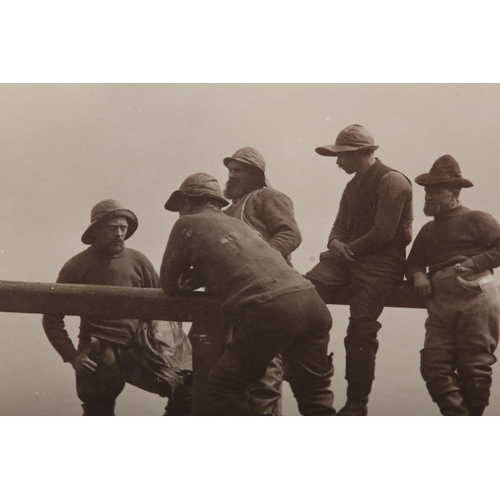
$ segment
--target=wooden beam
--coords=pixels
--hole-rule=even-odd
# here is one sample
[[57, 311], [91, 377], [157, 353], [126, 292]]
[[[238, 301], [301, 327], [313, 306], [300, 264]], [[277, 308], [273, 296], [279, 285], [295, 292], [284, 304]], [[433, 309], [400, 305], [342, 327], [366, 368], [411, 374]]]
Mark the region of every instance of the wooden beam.
[[[204, 292], [194, 292], [179, 296], [167, 296], [159, 289], [149, 289], [125, 287], [44, 283], [0, 281], [0, 312], [6, 312], [73, 315], [78, 316], [91, 314], [105, 317], [142, 318], [191, 322], [198, 318], [204, 318], [221, 307], [214, 298]], [[410, 284], [405, 280], [387, 302], [386, 307], [425, 308], [424, 300], [415, 295]], [[349, 304], [348, 294], [338, 300], [334, 304]]]
[[73, 315], [77, 316], [94, 315], [110, 318], [122, 318], [153, 319], [177, 321], [192, 321], [197, 318], [202, 318], [211, 313], [213, 309], [218, 307], [218, 303], [207, 294], [200, 292], [194, 292], [178, 297], [168, 297], [159, 289], [153, 289], [104, 286], [0, 281], [0, 311], [8, 312]]

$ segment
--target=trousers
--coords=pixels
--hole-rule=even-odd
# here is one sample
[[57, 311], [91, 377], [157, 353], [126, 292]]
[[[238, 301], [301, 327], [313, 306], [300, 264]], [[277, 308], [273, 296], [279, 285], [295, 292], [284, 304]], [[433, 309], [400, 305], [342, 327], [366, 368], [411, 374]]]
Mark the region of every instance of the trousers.
[[[439, 406], [442, 414], [457, 414], [457, 408], [462, 408], [459, 414], [471, 414], [471, 409], [488, 406], [492, 376], [492, 366], [496, 361], [494, 353], [499, 341], [500, 306], [499, 292], [494, 282], [483, 284], [474, 289], [462, 287], [453, 275], [449, 276], [439, 271], [432, 276], [432, 294], [426, 301], [428, 316], [425, 324], [426, 332], [424, 347], [421, 351], [421, 373], [431, 397]], [[450, 399], [456, 403], [450, 406]], [[472, 282], [474, 277], [468, 277]]]
[[247, 395], [248, 388], [263, 376], [271, 360], [281, 353], [290, 386], [297, 401], [299, 410], [302, 415], [334, 415], [333, 396], [330, 386], [333, 370], [332, 355], [328, 355], [329, 331], [331, 327], [331, 315], [316, 291], [313, 288], [280, 296], [268, 302], [248, 307], [231, 318], [234, 335], [225, 352], [212, 369], [207, 380], [207, 389], [211, 402], [213, 415], [251, 415], [251, 410]]
[[184, 384], [179, 386], [173, 394], [170, 385], [164, 380], [140, 365], [128, 351], [126, 346], [92, 337], [86, 337], [79, 340], [78, 352], [86, 351], [91, 359], [97, 363], [97, 369], [91, 374], [82, 374], [76, 373], [76, 383], [77, 395], [82, 402], [85, 416], [114, 416], [116, 400], [127, 383], [160, 396], [169, 398], [165, 415], [190, 415], [192, 399], [190, 379], [186, 375]]
[[375, 360], [379, 345], [377, 334], [381, 327], [378, 319], [388, 298], [403, 280], [404, 266], [404, 259], [380, 253], [357, 257], [355, 262], [338, 262], [329, 251], [322, 254], [319, 263], [305, 275], [314, 285], [319, 294], [327, 304], [336, 302], [340, 297], [349, 299], [350, 307], [350, 318], [344, 343], [346, 351], [346, 370], [345, 377], [348, 383], [347, 396], [349, 400], [365, 403], [371, 391], [375, 373]]

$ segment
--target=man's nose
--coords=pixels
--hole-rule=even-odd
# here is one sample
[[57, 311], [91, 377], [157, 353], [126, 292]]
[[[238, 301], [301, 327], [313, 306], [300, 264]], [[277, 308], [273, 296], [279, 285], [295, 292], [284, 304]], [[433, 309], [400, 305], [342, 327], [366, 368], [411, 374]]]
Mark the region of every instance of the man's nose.
[[237, 176], [236, 172], [232, 171], [229, 171], [229, 179], [236, 178]]
[[337, 165], [340, 165], [341, 163], [341, 157], [339, 156], [337, 156], [337, 160], [336, 161]]

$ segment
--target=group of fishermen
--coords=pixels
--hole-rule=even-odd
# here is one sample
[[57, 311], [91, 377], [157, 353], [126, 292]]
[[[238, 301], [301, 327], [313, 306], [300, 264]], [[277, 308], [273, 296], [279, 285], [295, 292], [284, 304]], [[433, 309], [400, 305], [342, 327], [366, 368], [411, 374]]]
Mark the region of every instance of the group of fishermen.
[[[491, 273], [500, 265], [500, 225], [490, 214], [462, 207], [459, 192], [473, 184], [462, 176], [458, 162], [448, 154], [437, 159], [427, 173], [418, 176], [414, 181], [425, 188], [424, 213], [433, 219], [421, 228], [406, 260], [406, 248], [412, 239], [412, 184], [405, 175], [383, 164], [374, 154], [378, 148], [371, 133], [362, 125], [350, 125], [339, 133], [334, 144], [316, 148], [318, 155], [336, 157], [337, 166], [353, 177], [346, 185], [327, 245], [316, 266], [303, 276], [291, 266], [291, 254], [302, 242], [290, 197], [272, 188], [266, 177], [265, 158], [253, 147], [244, 147], [222, 161], [230, 173], [223, 194], [215, 177], [203, 173], [191, 174], [167, 200], [165, 209], [180, 213], [168, 240], [159, 275], [144, 254], [125, 247], [124, 241], [132, 236], [138, 224], [136, 215], [114, 200], [104, 200], [92, 208], [91, 221], [81, 240], [90, 247], [66, 262], [56, 281], [63, 283], [160, 288], [168, 295], [178, 295], [203, 287], [220, 301], [227, 321], [227, 347], [208, 375], [206, 387], [212, 415], [281, 415], [281, 381], [288, 380], [302, 415], [366, 416], [374, 377], [380, 315], [387, 300], [406, 277], [425, 300], [428, 313], [424, 346], [421, 352], [421, 372], [431, 397], [443, 415], [482, 415], [489, 401], [494, 353], [499, 340], [500, 298]], [[114, 415], [115, 400], [127, 383], [169, 398], [165, 415], [187, 415], [191, 414], [190, 371], [181, 371], [178, 385], [150, 370], [135, 347], [140, 320], [82, 317], [77, 350], [64, 327], [64, 316], [44, 315], [43, 326], [52, 345], [76, 371], [77, 391], [86, 415]], [[330, 384], [334, 369], [328, 348], [332, 318], [326, 305], [348, 295], [351, 313], [345, 339], [347, 394], [345, 406], [336, 413]], [[190, 333], [203, 332], [204, 324], [194, 322]], [[167, 322], [173, 330], [179, 325]]]

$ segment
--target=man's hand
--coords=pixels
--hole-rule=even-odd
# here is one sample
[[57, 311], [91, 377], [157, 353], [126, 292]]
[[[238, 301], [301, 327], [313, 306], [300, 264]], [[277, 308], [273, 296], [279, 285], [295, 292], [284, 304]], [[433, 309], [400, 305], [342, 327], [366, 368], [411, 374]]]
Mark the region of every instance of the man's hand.
[[473, 260], [469, 258], [462, 262], [462, 263], [454, 265], [457, 272], [461, 278], [465, 278], [470, 275], [477, 273], [477, 270], [475, 264]]
[[415, 292], [421, 297], [425, 297], [430, 295], [432, 291], [431, 282], [427, 276], [424, 272], [416, 272], [413, 277], [413, 284]]
[[84, 351], [75, 357], [68, 361], [73, 367], [78, 374], [90, 374], [94, 372], [97, 368], [97, 364], [89, 358], [87, 352]]
[[198, 274], [193, 270], [191, 269], [188, 271], [180, 274], [177, 281], [178, 287], [181, 291], [192, 291], [200, 288], [203, 284]]
[[355, 261], [354, 255], [352, 251], [348, 245], [333, 238], [329, 245], [329, 249], [332, 253], [335, 259], [345, 260], [353, 262]]

